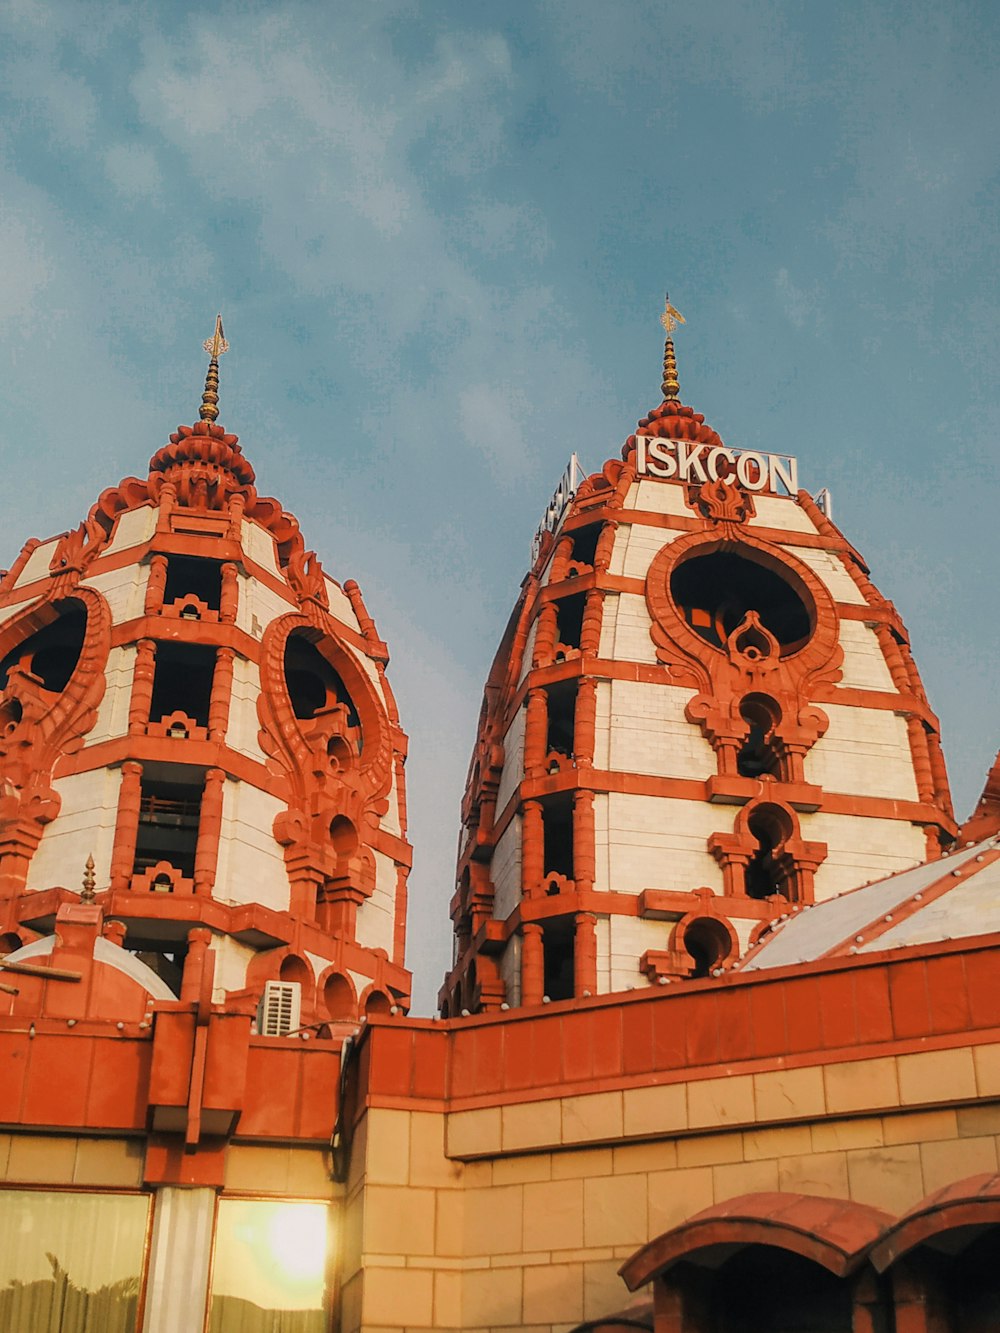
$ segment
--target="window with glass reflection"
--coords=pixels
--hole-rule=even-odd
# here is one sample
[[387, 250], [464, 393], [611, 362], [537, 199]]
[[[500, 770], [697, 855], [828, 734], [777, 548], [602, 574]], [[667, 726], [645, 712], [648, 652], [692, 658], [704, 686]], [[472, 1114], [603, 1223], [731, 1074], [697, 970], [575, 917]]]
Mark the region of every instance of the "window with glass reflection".
[[150, 1203], [148, 1196], [15, 1190], [0, 1190], [0, 1328], [21, 1333], [136, 1333]]
[[325, 1204], [223, 1199], [219, 1202], [212, 1276], [209, 1333], [326, 1333], [328, 1322], [327, 1280], [329, 1245], [329, 1210]]

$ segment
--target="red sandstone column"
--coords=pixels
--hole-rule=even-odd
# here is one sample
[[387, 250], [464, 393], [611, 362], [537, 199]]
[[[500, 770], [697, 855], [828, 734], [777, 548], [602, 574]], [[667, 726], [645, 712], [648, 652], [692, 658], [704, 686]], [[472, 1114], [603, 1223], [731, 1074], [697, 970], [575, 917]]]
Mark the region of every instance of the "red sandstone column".
[[551, 664], [554, 657], [558, 627], [557, 607], [552, 601], [544, 603], [537, 618], [532, 665], [537, 667]]
[[597, 961], [596, 916], [589, 912], [578, 912], [575, 917], [574, 966], [574, 995], [581, 998], [585, 993], [595, 994], [597, 987]]
[[211, 938], [211, 931], [203, 927], [196, 927], [187, 932], [188, 950], [183, 969], [179, 1000], [188, 1003], [197, 1003], [200, 997], [202, 973], [206, 956]]
[[245, 510], [245, 496], [237, 491], [229, 497], [228, 506], [230, 523], [229, 528], [229, 536], [238, 543], [241, 539], [241, 529], [242, 521]]
[[204, 792], [202, 797], [194, 867], [194, 893], [210, 894], [215, 881], [221, 832], [223, 805], [224, 772], [218, 768], [211, 768], [206, 773]]
[[542, 1003], [544, 992], [544, 964], [543, 931], [540, 925], [533, 923], [525, 923], [522, 928], [522, 992], [521, 999], [522, 1005], [537, 1005]]
[[595, 655], [599, 653], [604, 596], [604, 591], [600, 589], [593, 589], [586, 596], [581, 629], [580, 648], [582, 654]]
[[571, 558], [573, 549], [573, 539], [569, 536], [563, 536], [557, 543], [550, 569], [549, 583], [552, 584], [563, 581], [567, 576], [567, 566]]
[[141, 785], [142, 765], [134, 761], [127, 761], [122, 766], [122, 774], [111, 863], [110, 886], [112, 890], [128, 889], [131, 882], [135, 857], [141, 798]]
[[155, 615], [160, 613], [163, 609], [168, 567], [167, 557], [161, 554], [156, 554], [151, 559], [145, 595], [144, 608], [145, 615]]
[[156, 646], [153, 640], [144, 638], [138, 641], [128, 719], [128, 731], [130, 735], [144, 735], [149, 720], [155, 674], [155, 658]]
[[593, 890], [596, 873], [596, 855], [594, 821], [594, 792], [587, 790], [579, 790], [574, 794], [573, 809], [573, 857], [574, 881], [578, 892], [589, 892]]
[[235, 653], [233, 649], [226, 647], [217, 648], [209, 706], [208, 720], [209, 740], [224, 742], [228, 725], [232, 693]]
[[574, 712], [574, 736], [573, 751], [579, 768], [591, 768], [594, 764], [596, 739], [597, 681], [591, 678], [581, 678], [578, 683]]
[[232, 562], [224, 562], [221, 567], [221, 582], [219, 615], [220, 623], [231, 624], [235, 622], [237, 613], [239, 592], [238, 572], [236, 564]]
[[602, 574], [609, 569], [616, 534], [618, 527], [618, 522], [611, 521], [605, 523], [602, 527], [596, 546], [594, 562], [595, 571]]
[[0, 581], [0, 591], [7, 592], [13, 588], [24, 569], [35, 549], [41, 544], [40, 539], [32, 537], [28, 539], [24, 544], [18, 556], [10, 568]]
[[532, 777], [543, 776], [545, 769], [546, 747], [548, 724], [547, 694], [544, 688], [535, 687], [529, 690], [527, 695], [524, 743], [524, 765], [526, 775]]
[[176, 505], [177, 499], [176, 486], [171, 482], [165, 482], [161, 487], [158, 498], [159, 509], [157, 523], [157, 532], [170, 532], [170, 517]]
[[522, 894], [526, 897], [534, 896], [539, 893], [545, 872], [544, 859], [544, 834], [543, 815], [541, 803], [537, 801], [525, 801], [523, 808], [522, 831]]

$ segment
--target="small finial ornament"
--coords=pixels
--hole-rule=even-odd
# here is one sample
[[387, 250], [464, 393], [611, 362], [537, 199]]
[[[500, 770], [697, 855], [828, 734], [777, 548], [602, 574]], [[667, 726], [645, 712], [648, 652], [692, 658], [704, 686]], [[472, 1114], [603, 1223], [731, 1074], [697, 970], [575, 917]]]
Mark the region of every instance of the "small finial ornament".
[[214, 422], [219, 415], [218, 406], [219, 370], [217, 358], [229, 350], [229, 345], [224, 336], [221, 313], [217, 317], [214, 335], [203, 343], [204, 350], [211, 356], [200, 411], [200, 419]]
[[82, 883], [81, 902], [90, 903], [95, 902], [95, 892], [96, 882], [94, 858], [92, 852], [87, 859]]
[[665, 400], [677, 400], [679, 396], [679, 382], [672, 333], [677, 324], [685, 324], [685, 318], [669, 303], [669, 295], [665, 293], [665, 306], [661, 321], [666, 333], [663, 369], [663, 378], [661, 387]]

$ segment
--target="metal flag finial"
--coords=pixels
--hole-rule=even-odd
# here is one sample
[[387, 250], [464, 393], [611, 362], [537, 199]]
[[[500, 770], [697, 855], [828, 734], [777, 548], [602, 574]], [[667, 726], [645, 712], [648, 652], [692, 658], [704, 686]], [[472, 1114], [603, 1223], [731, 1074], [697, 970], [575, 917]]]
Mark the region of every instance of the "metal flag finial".
[[685, 319], [669, 302], [668, 292], [665, 296], [665, 307], [660, 321], [666, 333], [663, 367], [663, 378], [661, 387], [665, 400], [676, 400], [679, 396], [679, 385], [676, 359], [672, 335], [673, 331], [677, 324], [685, 324]]
[[219, 415], [218, 406], [219, 373], [218, 358], [229, 350], [229, 345], [224, 336], [221, 313], [217, 317], [214, 335], [203, 343], [204, 350], [211, 356], [207, 373], [200, 412], [200, 419], [214, 422]]

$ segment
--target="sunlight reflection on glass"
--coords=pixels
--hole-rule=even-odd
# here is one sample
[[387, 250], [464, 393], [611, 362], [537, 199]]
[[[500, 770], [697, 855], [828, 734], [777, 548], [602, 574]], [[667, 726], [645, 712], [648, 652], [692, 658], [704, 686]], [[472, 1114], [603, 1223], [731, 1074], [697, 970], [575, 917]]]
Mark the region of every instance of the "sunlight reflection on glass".
[[[252, 1333], [277, 1330], [285, 1333], [322, 1333], [325, 1319], [324, 1308], [328, 1213], [324, 1204], [292, 1203], [225, 1199], [220, 1201], [215, 1250], [210, 1327], [213, 1333]], [[283, 1316], [275, 1323], [275, 1314]]]

